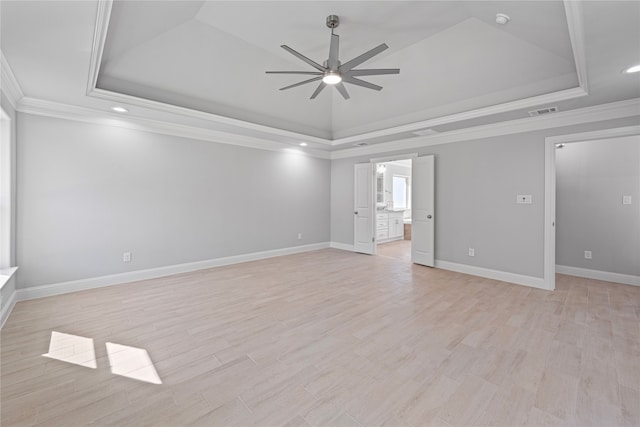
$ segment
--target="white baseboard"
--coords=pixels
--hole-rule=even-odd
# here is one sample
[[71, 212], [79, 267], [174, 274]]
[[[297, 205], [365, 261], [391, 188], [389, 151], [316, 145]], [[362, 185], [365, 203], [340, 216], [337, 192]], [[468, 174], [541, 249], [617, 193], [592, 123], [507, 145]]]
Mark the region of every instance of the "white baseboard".
[[397, 241], [404, 240], [404, 236], [399, 236], [401, 237], [392, 237], [394, 238], [383, 239], [376, 241], [376, 244], [383, 244], [392, 242]]
[[523, 275], [507, 272], [479, 267], [461, 264], [439, 260], [435, 260], [435, 267], [443, 269], [481, 277], [532, 287], [546, 290], [550, 290], [546, 284], [543, 278]]
[[328, 242], [319, 243], [292, 247], [219, 258], [150, 269], [77, 280], [33, 287], [22, 288], [17, 290], [17, 300], [21, 301], [57, 295], [107, 286], [189, 272], [228, 265], [311, 251], [328, 248], [330, 246]]
[[618, 283], [637, 286], [640, 286], [640, 276], [629, 275], [603, 271], [587, 269], [561, 265], [556, 265], [556, 273], [564, 274], [574, 276], [605, 281]]
[[[547, 286], [543, 278], [521, 275], [502, 271], [483, 268], [439, 260], [435, 260], [435, 267], [443, 269], [491, 279], [547, 290], [551, 290]], [[349, 244], [334, 242], [330, 242], [330, 247], [347, 251], [354, 251], [354, 246]]]
[[330, 247], [333, 248], [348, 251], [354, 251], [354, 245], [337, 242], [330, 242]]

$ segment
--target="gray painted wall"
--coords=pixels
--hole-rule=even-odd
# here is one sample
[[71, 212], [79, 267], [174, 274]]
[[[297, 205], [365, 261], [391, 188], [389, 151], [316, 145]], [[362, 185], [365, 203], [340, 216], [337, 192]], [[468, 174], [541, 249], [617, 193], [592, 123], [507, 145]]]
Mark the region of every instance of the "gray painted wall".
[[[556, 256], [557, 264], [580, 268], [640, 276], [640, 136], [566, 144], [556, 151], [556, 203], [557, 213]], [[632, 205], [622, 205], [622, 195], [632, 195]], [[584, 259], [584, 250], [592, 251], [593, 260]]]
[[[417, 153], [421, 155], [434, 154], [436, 175], [435, 253], [436, 259], [445, 261], [543, 278], [544, 169], [544, 138], [548, 136], [635, 125], [638, 119], [634, 117], [526, 133], [390, 152], [386, 155]], [[353, 164], [384, 156], [378, 154], [333, 161], [331, 169], [331, 241], [353, 245]], [[529, 194], [533, 196], [532, 205], [517, 205], [516, 194]], [[468, 257], [468, 247], [475, 248], [475, 257]]]
[[[19, 114], [17, 233], [18, 288], [20, 288], [320, 242], [353, 243], [353, 165], [381, 155], [330, 161], [292, 154], [265, 151], [113, 127]], [[548, 136], [635, 125], [638, 117], [604, 122], [385, 153], [390, 155], [414, 153], [436, 155], [436, 259], [538, 277], [543, 276], [543, 241], [544, 137]], [[532, 194], [533, 205], [516, 205], [515, 194]], [[132, 263], [122, 263], [122, 252], [132, 251]], [[470, 259], [467, 248], [474, 247], [477, 255]], [[299, 232], [305, 234], [302, 240], [296, 239]]]
[[[131, 130], [113, 126], [105, 126], [24, 114], [18, 114], [18, 237], [17, 258], [19, 266], [17, 287], [21, 288], [118, 273], [328, 241], [330, 234], [330, 161], [295, 154], [260, 150]], [[124, 251], [132, 252], [132, 263], [122, 263]], [[296, 238], [299, 232], [303, 233], [303, 240]]]

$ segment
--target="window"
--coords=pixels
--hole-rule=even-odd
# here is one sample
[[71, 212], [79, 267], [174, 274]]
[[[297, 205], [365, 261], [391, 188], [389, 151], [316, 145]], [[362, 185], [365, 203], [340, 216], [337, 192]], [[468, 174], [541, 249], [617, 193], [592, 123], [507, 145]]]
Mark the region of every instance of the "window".
[[11, 124], [10, 116], [0, 107], [0, 269], [11, 267], [11, 199], [12, 187], [11, 183], [12, 177]]
[[394, 209], [410, 209], [409, 184], [409, 178], [405, 176], [398, 176], [394, 175], [392, 180], [393, 192], [393, 205]]

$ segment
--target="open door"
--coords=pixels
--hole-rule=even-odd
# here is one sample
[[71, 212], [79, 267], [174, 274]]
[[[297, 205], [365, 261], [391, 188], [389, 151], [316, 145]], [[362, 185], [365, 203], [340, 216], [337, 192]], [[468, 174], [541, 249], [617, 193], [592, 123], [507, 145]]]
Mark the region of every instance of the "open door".
[[413, 158], [412, 163], [412, 262], [418, 264], [434, 267], [434, 214], [435, 210], [434, 201], [434, 180], [435, 176], [434, 171], [434, 155]]
[[374, 209], [373, 188], [373, 164], [369, 163], [355, 164], [354, 179], [355, 186], [354, 193], [354, 251], [367, 254], [375, 254], [373, 213]]

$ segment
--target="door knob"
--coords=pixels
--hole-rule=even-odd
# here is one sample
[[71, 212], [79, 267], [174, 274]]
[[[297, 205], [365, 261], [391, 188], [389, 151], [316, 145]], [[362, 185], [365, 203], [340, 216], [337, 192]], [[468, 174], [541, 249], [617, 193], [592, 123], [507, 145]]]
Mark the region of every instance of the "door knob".
[[429, 214], [428, 216], [427, 214], [427, 219], [431, 219], [432, 217], [433, 216]]
[[358, 211], [354, 211], [354, 214], [357, 215], [358, 215]]

